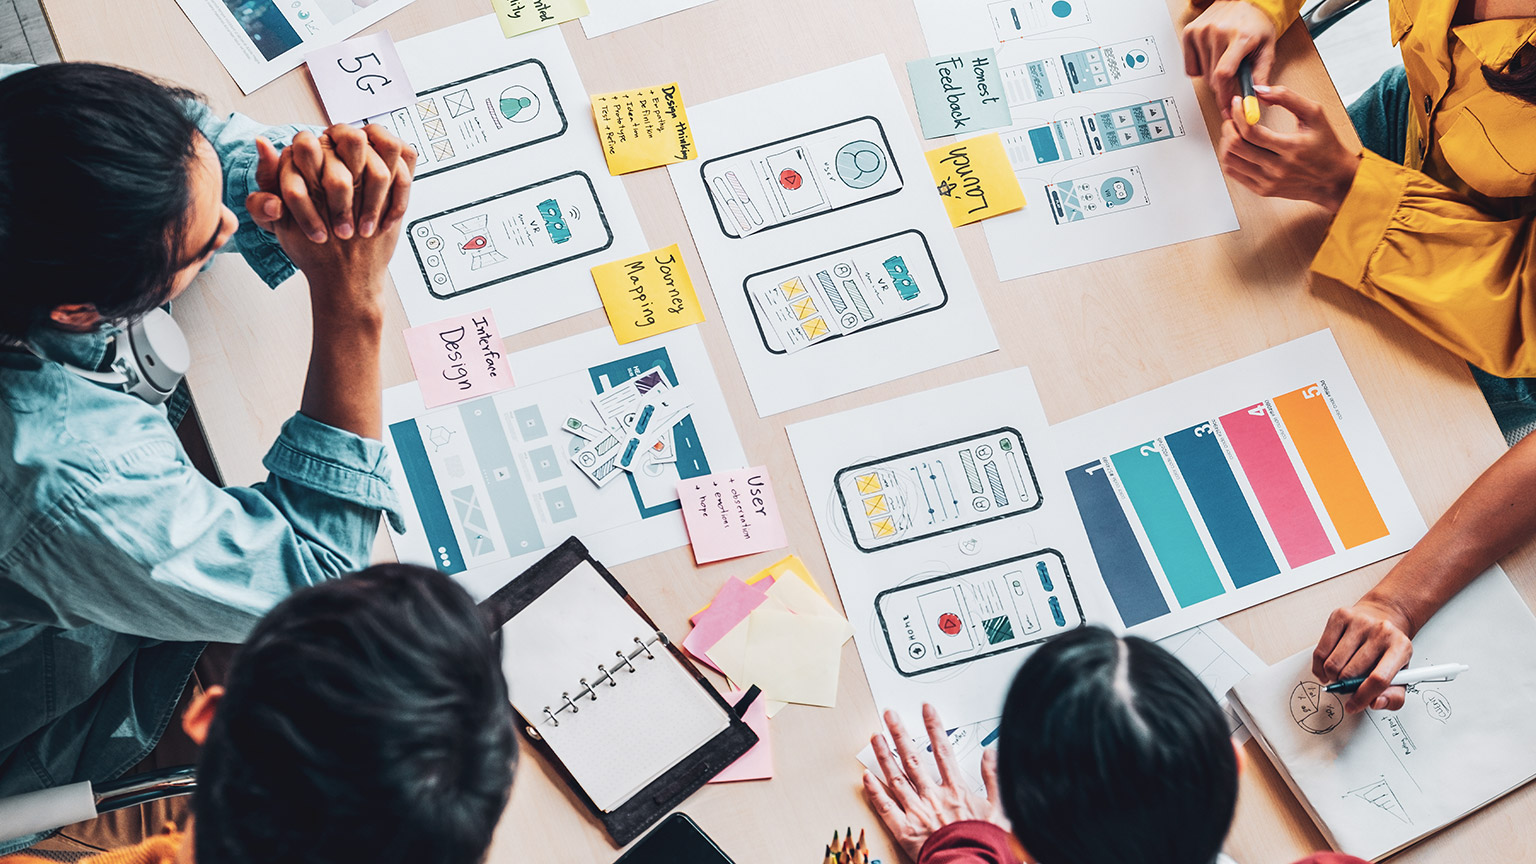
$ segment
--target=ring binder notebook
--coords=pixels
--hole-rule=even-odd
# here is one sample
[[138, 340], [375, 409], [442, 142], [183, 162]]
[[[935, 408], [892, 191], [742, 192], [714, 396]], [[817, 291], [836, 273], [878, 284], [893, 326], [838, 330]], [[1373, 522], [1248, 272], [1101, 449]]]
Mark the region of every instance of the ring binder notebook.
[[534, 746], [547, 754], [618, 846], [628, 843], [758, 742], [741, 717], [750, 700], [731, 708], [577, 539], [570, 538], [481, 604], [504, 637], [503, 665], [512, 701]]

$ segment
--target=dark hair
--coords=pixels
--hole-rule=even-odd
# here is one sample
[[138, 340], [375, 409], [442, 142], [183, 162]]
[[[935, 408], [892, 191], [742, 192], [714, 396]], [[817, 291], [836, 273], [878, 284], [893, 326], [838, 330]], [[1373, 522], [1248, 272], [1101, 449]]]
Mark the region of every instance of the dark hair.
[[18, 72], [0, 80], [0, 232], [0, 271], [12, 287], [0, 305], [0, 335], [20, 338], [57, 305], [91, 303], [108, 318], [139, 314], [164, 302], [179, 264], [186, 216], [190, 206], [189, 172], [196, 155], [195, 96], [125, 69], [90, 63], [53, 63]]
[[1206, 864], [1216, 859], [1234, 814], [1238, 779], [1237, 764], [1224, 714], [1199, 679], [1177, 659], [1157, 644], [1135, 637], [1120, 639], [1099, 627], [1085, 627], [1060, 636], [1040, 647], [1020, 669], [1008, 694], [1001, 723], [999, 770], [1003, 808], [1024, 848], [1041, 864]]
[[196, 819], [195, 856], [199, 864], [268, 864], [298, 860], [310, 864], [428, 864], [471, 864], [483, 858], [508, 798], [517, 747], [497, 645], [471, 597], [448, 577], [428, 567], [381, 564], [346, 578], [299, 591], [278, 605], [259, 623], [235, 657], [201, 755], [192, 809]]
[[1520, 50], [1501, 72], [1485, 66], [1482, 70], [1485, 79], [1492, 90], [1517, 97], [1529, 103], [1536, 104], [1536, 49], [1528, 45]]

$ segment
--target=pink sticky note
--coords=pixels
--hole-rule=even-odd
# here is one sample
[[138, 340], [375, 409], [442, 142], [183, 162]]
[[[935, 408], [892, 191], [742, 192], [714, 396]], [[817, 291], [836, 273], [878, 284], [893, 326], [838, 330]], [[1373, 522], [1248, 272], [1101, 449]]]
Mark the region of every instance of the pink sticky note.
[[693, 619], [694, 627], [684, 639], [683, 648], [691, 655], [716, 671], [722, 671], [707, 656], [707, 652], [717, 644], [721, 638], [749, 615], [753, 610], [766, 601], [766, 594], [734, 577], [726, 583], [709, 607]]
[[755, 467], [711, 474], [678, 482], [678, 492], [684, 518], [696, 561], [700, 564], [781, 548], [787, 545], [786, 535], [766, 467]]
[[391, 112], [414, 102], [417, 97], [387, 30], [319, 48], [308, 53], [304, 58], [331, 123], [348, 123]]
[[[774, 773], [771, 741], [768, 728], [767, 699], [760, 694], [749, 707], [743, 719], [759, 738], [760, 742], [707, 782], [719, 783], [772, 778]], [[734, 704], [743, 692], [733, 690], [726, 697], [727, 702]]]
[[504, 345], [491, 312], [486, 310], [404, 330], [404, 338], [426, 407], [430, 408], [492, 393], [512, 387], [514, 382], [505, 356]]

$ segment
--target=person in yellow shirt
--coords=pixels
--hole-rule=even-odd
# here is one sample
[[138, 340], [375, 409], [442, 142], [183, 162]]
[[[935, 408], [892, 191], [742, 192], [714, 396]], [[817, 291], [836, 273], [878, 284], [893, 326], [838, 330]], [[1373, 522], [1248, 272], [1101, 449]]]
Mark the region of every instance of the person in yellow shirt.
[[[1536, 426], [1536, 382], [1524, 380], [1536, 375], [1536, 45], [1536, 0], [1389, 0], [1392, 41], [1402, 50], [1404, 65], [1388, 72], [1348, 110], [1366, 150], [1362, 153], [1341, 141], [1324, 117], [1320, 104], [1282, 86], [1270, 86], [1277, 36], [1295, 21], [1303, 0], [1215, 0], [1183, 30], [1186, 73], [1205, 79], [1224, 107], [1219, 156], [1228, 176], [1260, 195], [1312, 201], [1336, 215], [1311, 269], [1352, 287], [1394, 312], [1435, 342], [1468, 361], [1511, 444]], [[1239, 63], [1250, 54], [1258, 99], [1297, 116], [1294, 133], [1246, 123], [1237, 101]]]
[[[471, 597], [448, 576], [430, 568], [390, 563], [295, 592], [262, 619], [235, 655], [225, 687], [211, 687], [194, 698], [181, 721], [189, 737], [201, 747], [189, 826], [82, 860], [91, 864], [357, 864], [474, 864], [483, 860], [509, 797], [517, 753], [512, 712], [500, 663], [500, 646]], [[42, 864], [58, 857], [26, 851], [0, 858], [0, 864]]]

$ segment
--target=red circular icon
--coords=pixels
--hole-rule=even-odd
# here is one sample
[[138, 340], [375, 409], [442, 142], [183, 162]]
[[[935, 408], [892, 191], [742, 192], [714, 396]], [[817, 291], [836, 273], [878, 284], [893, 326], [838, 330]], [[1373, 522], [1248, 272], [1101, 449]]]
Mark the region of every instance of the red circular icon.
[[779, 180], [782, 186], [789, 190], [797, 190], [803, 185], [803, 177], [795, 170], [786, 168], [779, 174]]
[[962, 623], [959, 617], [952, 613], [943, 613], [938, 620], [938, 625], [941, 631], [947, 635], [952, 636], [957, 635], [960, 631], [962, 627]]

